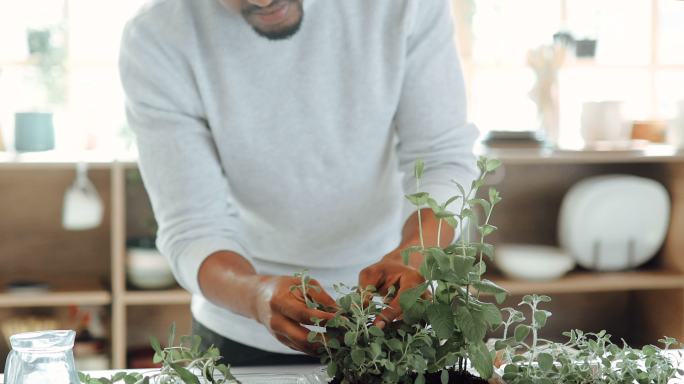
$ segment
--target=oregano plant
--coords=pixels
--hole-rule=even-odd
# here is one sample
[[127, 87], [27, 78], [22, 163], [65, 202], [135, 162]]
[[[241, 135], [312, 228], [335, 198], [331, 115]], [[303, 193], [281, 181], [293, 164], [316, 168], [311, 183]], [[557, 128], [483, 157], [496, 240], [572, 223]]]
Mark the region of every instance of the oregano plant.
[[[405, 197], [416, 207], [419, 224], [420, 245], [402, 250], [402, 256], [406, 265], [412, 253], [420, 253], [424, 259], [419, 270], [425, 282], [400, 294], [399, 301], [404, 319], [389, 324], [382, 330], [371, 325], [395, 293], [390, 291], [387, 297], [377, 297], [374, 286], [350, 289], [337, 300], [340, 308], [334, 319], [324, 324], [325, 332], [311, 331], [309, 341], [321, 343], [324, 362], [333, 381], [345, 384], [368, 383], [414, 383], [439, 382], [445, 384], [466, 378], [473, 379], [467, 371], [471, 368], [486, 380], [494, 374], [493, 354], [485, 343], [486, 333], [502, 325], [501, 312], [496, 304], [485, 299], [484, 294], [500, 303], [506, 298], [506, 291], [494, 283], [482, 277], [487, 270], [485, 259], [493, 257], [493, 246], [485, 241], [497, 229], [490, 222], [494, 208], [501, 200], [499, 193], [491, 187], [483, 197], [479, 196], [487, 175], [500, 166], [500, 161], [480, 157], [478, 161], [479, 177], [466, 187], [453, 180], [457, 193], [443, 202], [438, 202], [427, 192], [420, 190], [425, 164], [419, 160], [415, 165], [416, 192]], [[438, 239], [444, 230], [459, 231], [460, 237], [452, 244], [426, 245], [423, 236], [423, 209], [431, 209], [438, 221]]]
[[168, 344], [163, 348], [157, 338], [150, 336], [150, 343], [154, 352], [153, 363], [161, 363], [161, 369], [150, 371], [147, 375], [139, 372], [118, 372], [108, 378], [95, 378], [83, 372], [79, 372], [79, 380], [85, 384], [111, 384], [115, 383], [132, 384], [198, 384], [202, 383], [221, 384], [237, 384], [241, 383], [231, 374], [230, 366], [218, 363], [221, 358], [218, 348], [212, 346], [204, 351], [200, 350], [201, 337], [197, 335], [180, 337], [180, 342], [176, 345], [176, 328], [174, 323], [169, 329]]
[[[394, 295], [392, 291], [385, 297], [378, 297], [374, 287], [346, 288], [338, 300], [339, 308], [334, 319], [324, 324], [319, 319], [313, 319], [326, 330], [310, 332], [308, 341], [321, 344], [322, 362], [326, 364], [331, 383], [352, 384], [363, 383], [376, 384], [473, 383], [494, 379], [511, 384], [581, 383], [586, 384], [621, 383], [662, 384], [682, 373], [667, 351], [680, 343], [672, 338], [661, 339], [664, 349], [649, 345], [640, 350], [613, 344], [606, 332], [586, 333], [576, 330], [567, 333], [569, 341], [563, 344], [541, 339], [541, 331], [552, 314], [539, 306], [552, 300], [549, 296], [525, 295], [520, 305], [527, 308], [532, 315], [528, 322], [521, 311], [511, 308], [499, 308], [507, 296], [506, 290], [486, 278], [487, 260], [494, 257], [494, 247], [485, 240], [498, 229], [491, 222], [495, 207], [503, 200], [496, 189], [490, 187], [483, 193], [486, 177], [501, 165], [500, 161], [481, 157], [478, 161], [479, 176], [467, 187], [453, 180], [458, 193], [441, 203], [420, 188], [425, 166], [419, 159], [415, 165], [416, 192], [405, 197], [416, 207], [419, 224], [420, 245], [402, 250], [405, 265], [412, 254], [419, 253], [423, 260], [419, 270], [426, 282], [401, 293], [399, 300], [403, 317], [382, 329], [372, 326], [373, 322]], [[438, 221], [438, 240], [443, 230], [455, 230], [460, 236], [451, 244], [426, 246], [423, 235], [423, 209], [431, 209]], [[484, 342], [488, 332], [502, 327], [504, 336], [491, 348]], [[495, 377], [495, 357], [498, 364], [504, 363], [503, 377]], [[480, 379], [471, 376], [469, 370], [478, 374]]]

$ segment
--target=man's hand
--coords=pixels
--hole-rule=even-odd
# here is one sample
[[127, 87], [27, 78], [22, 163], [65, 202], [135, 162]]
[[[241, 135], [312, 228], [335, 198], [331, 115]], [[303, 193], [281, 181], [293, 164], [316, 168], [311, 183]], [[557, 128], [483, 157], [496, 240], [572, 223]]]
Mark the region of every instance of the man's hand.
[[421, 284], [425, 281], [422, 275], [414, 268], [399, 261], [395, 254], [399, 251], [395, 251], [385, 257], [379, 262], [368, 267], [361, 271], [359, 278], [359, 287], [364, 288], [370, 285], [375, 286], [380, 295], [387, 295], [391, 287], [394, 287], [396, 293], [387, 306], [375, 319], [374, 324], [381, 329], [399, 317], [402, 313], [399, 302], [400, 295], [405, 291]]
[[306, 303], [311, 301], [321, 304], [324, 309], [337, 307], [336, 303], [322, 288], [316, 280], [310, 280], [306, 292], [307, 297], [305, 298], [300, 287], [302, 281], [297, 277], [276, 276], [261, 276], [254, 299], [255, 319], [265, 326], [280, 342], [293, 349], [312, 355], [316, 355], [317, 349], [316, 345], [308, 342], [307, 337], [309, 330], [300, 324], [314, 325], [312, 318], [322, 319], [324, 322], [333, 318], [335, 314], [314, 308], [309, 308]]
[[[370, 285], [375, 286], [381, 295], [387, 295], [390, 287], [394, 287], [396, 294], [388, 305], [375, 320], [374, 324], [380, 328], [400, 317], [402, 313], [399, 303], [399, 298], [402, 292], [420, 285], [425, 281], [418, 269], [424, 260], [421, 252], [415, 252], [409, 256], [409, 264], [405, 265], [400, 251], [411, 246], [422, 245], [426, 247], [434, 246], [438, 244], [449, 244], [453, 240], [454, 234], [453, 228], [443, 222], [443, 231], [439, 232], [439, 221], [430, 208], [421, 210], [420, 220], [416, 212], [405, 223], [402, 233], [402, 243], [397, 249], [384, 256], [381, 261], [362, 270], [359, 277], [359, 287], [364, 288]], [[422, 234], [420, 228], [422, 222]]]
[[[317, 347], [307, 341], [308, 330], [300, 324], [314, 325], [310, 318], [315, 317], [323, 320], [322, 324], [334, 317], [334, 314], [323, 310], [307, 307], [305, 298], [300, 288], [292, 290], [293, 286], [299, 287], [302, 280], [296, 277], [258, 275], [252, 265], [242, 255], [229, 251], [219, 251], [209, 256], [201, 266], [198, 277], [202, 293], [213, 303], [246, 317], [254, 319], [263, 324], [280, 342], [292, 348], [315, 356]], [[306, 291], [308, 300], [312, 300], [322, 305], [324, 309], [337, 309], [337, 304], [320, 286], [316, 280], [310, 280]]]

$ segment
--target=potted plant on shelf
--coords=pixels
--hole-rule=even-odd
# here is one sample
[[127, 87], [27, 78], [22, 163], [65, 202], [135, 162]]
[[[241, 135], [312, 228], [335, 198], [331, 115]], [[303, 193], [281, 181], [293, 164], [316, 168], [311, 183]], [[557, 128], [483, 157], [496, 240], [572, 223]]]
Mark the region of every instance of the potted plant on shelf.
[[21, 152], [54, 150], [55, 138], [53, 122], [53, 111], [65, 103], [66, 97], [66, 51], [64, 47], [64, 39], [62, 27], [56, 26], [39, 29], [29, 29], [26, 34], [30, 57], [30, 62], [35, 68], [35, 81], [41, 90], [39, 98], [34, 98], [34, 104], [30, 110], [17, 112], [15, 116], [15, 149]]

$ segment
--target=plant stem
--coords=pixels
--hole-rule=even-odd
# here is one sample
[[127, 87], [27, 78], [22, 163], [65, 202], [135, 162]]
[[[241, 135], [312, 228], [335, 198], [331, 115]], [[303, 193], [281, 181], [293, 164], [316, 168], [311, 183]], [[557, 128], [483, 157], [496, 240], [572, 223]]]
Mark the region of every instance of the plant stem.
[[441, 232], [443, 219], [440, 219], [438, 223], [437, 243], [437, 247], [440, 248]]
[[[419, 227], [419, 233], [421, 248], [425, 249], [423, 233], [422, 219], [421, 212], [421, 205], [418, 205], [417, 210], [418, 219]], [[416, 193], [420, 193], [420, 179], [416, 177]]]

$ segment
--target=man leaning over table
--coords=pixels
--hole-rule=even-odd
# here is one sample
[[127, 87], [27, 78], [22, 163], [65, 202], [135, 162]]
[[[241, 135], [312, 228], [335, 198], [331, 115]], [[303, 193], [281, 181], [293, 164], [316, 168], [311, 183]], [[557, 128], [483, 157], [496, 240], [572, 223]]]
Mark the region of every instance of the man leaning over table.
[[[416, 188], [412, 170], [415, 159], [423, 159], [427, 165], [422, 187], [442, 202], [455, 193], [451, 178], [467, 184], [476, 176], [472, 146], [478, 131], [467, 121], [463, 79], [453, 37], [449, 0], [156, 0], [145, 7], [126, 26], [121, 50], [120, 69], [127, 100], [128, 119], [137, 136], [141, 172], [159, 225], [158, 248], [168, 257], [178, 282], [192, 293], [193, 329], [209, 344], [215, 344], [232, 365], [294, 364], [318, 361], [301, 353], [314, 354], [315, 346], [306, 341], [311, 316], [327, 319], [333, 314], [307, 308], [299, 292], [289, 292], [297, 281], [293, 274], [307, 268], [324, 290], [309, 293], [318, 302], [332, 306], [331, 285], [337, 282], [360, 286], [375, 285], [383, 294], [393, 285], [399, 292], [423, 282], [417, 270], [421, 255], [412, 255], [410, 265], [403, 265], [399, 250], [419, 242], [417, 216], [402, 197]], [[436, 244], [436, 220], [429, 209], [423, 211], [426, 244]], [[398, 297], [376, 322], [381, 327], [400, 316]], [[454, 231], [442, 231], [442, 244], [452, 241]]]

